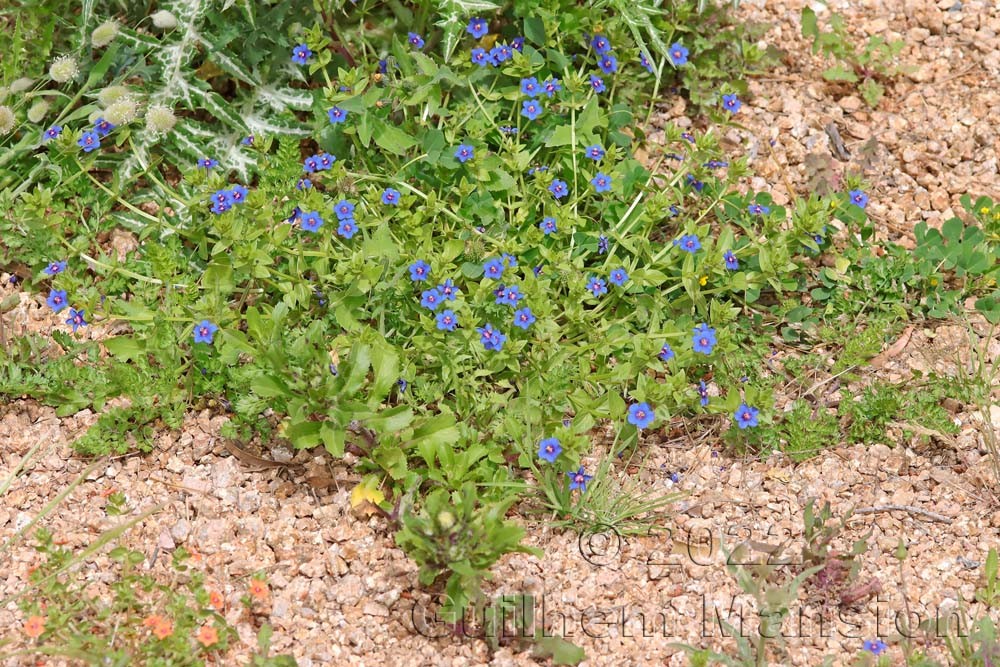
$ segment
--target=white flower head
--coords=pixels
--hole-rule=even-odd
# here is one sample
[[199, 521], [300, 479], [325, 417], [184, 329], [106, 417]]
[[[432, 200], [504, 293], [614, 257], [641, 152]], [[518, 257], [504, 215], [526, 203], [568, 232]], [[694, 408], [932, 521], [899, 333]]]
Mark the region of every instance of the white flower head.
[[91, 37], [93, 47], [97, 48], [101, 48], [111, 43], [117, 35], [119, 31], [119, 24], [113, 20], [108, 20], [93, 30]]
[[106, 108], [104, 114], [104, 118], [116, 126], [124, 125], [136, 119], [138, 112], [138, 105], [135, 99], [130, 96], [126, 95], [117, 100]]
[[177, 25], [177, 19], [172, 13], [166, 10], [159, 10], [150, 16], [155, 27], [167, 30], [175, 28]]
[[28, 90], [34, 83], [32, 79], [27, 77], [22, 77], [17, 79], [10, 84], [10, 92], [16, 94]]
[[115, 85], [117, 86], [110, 86], [101, 90], [97, 96], [99, 102], [102, 106], [107, 107], [113, 104], [122, 98], [130, 95], [130, 90], [125, 86]]
[[61, 56], [54, 61], [49, 69], [49, 75], [56, 83], [64, 83], [73, 79], [79, 74], [79, 67], [75, 59], [70, 56]]
[[146, 114], [146, 129], [155, 133], [166, 133], [173, 129], [177, 121], [177, 119], [172, 110], [165, 106], [161, 105], [153, 105], [148, 110]]

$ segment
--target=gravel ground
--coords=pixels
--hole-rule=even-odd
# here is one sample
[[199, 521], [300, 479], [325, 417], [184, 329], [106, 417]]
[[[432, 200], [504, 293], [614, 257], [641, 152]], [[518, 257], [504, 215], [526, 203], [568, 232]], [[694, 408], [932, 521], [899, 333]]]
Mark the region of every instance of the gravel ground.
[[[1000, 505], [982, 441], [985, 429], [1000, 430], [1000, 406], [980, 415], [974, 406], [957, 405], [952, 412], [961, 433], [921, 444], [898, 433], [898, 446], [837, 446], [797, 466], [782, 458], [736, 460], [714, 452], [711, 432], [690, 436], [680, 422], [647, 437], [647, 460], [629, 470], [652, 487], [686, 492], [668, 519], [648, 535], [626, 537], [600, 531], [582, 538], [527, 519], [528, 543], [544, 549], [544, 559], [521, 554], [503, 557], [487, 590], [494, 595], [530, 594], [547, 628], [586, 648], [589, 665], [685, 665], [675, 642], [733, 648], [716, 621], [720, 616], [752, 633], [758, 627], [752, 604], [727, 572], [717, 542], [704, 543], [706, 531], [767, 544], [800, 543], [806, 499], [830, 502], [837, 517], [853, 506], [905, 505], [920, 509], [856, 515], [836, 548], [871, 532], [858, 581], [878, 580], [881, 590], [838, 614], [807, 590], [784, 627], [788, 664], [816, 666], [826, 654], [846, 665], [866, 638], [892, 637], [899, 614], [927, 619], [955, 612], [983, 613], [973, 598], [987, 549], [1000, 543]], [[188, 416], [181, 431], [160, 433], [152, 454], [111, 460], [71, 494], [46, 524], [66, 546], [83, 546], [125, 517], [106, 517], [105, 498], [110, 489], [123, 491], [134, 513], [161, 504], [162, 510], [127, 535], [124, 542], [151, 556], [145, 565], [154, 576], [167, 577], [166, 554], [181, 545], [200, 554], [196, 565], [228, 600], [229, 618], [243, 640], [220, 664], [240, 664], [254, 644], [255, 622], [239, 612], [239, 600], [251, 575], [265, 572], [272, 590], [268, 619], [275, 626], [274, 651], [294, 653], [300, 665], [529, 665], [536, 661], [508, 645], [493, 651], [480, 638], [449, 634], [433, 619], [434, 599], [417, 585], [416, 567], [396, 548], [386, 521], [350, 512], [350, 465], [301, 451], [285, 466], [261, 471], [234, 457], [218, 434], [224, 418], [208, 411]], [[765, 39], [789, 52], [782, 66], [753, 83], [739, 120], [745, 125], [725, 135], [733, 153], [751, 150], [758, 175], [748, 187], [771, 192], [778, 203], [809, 188], [808, 163], [829, 158], [835, 177], [858, 167], [873, 185], [869, 210], [882, 236], [906, 244], [920, 219], [936, 225], [960, 209], [957, 197], [968, 192], [1000, 196], [997, 157], [1000, 152], [1000, 9], [992, 3], [914, 0], [833, 3], [857, 38], [875, 34], [907, 40], [901, 59], [913, 69], [890, 86], [880, 107], [872, 112], [851, 89], [821, 81], [822, 60], [812, 56], [799, 34], [799, 3], [756, 1], [740, 8], [745, 19], [773, 24]], [[60, 420], [50, 408], [22, 399], [0, 407], [0, 479], [5, 479], [36, 442], [49, 447], [44, 458], [10, 488], [0, 509], [0, 542], [14, 533], [88, 465], [69, 446], [97, 417], [88, 410]], [[966, 327], [950, 325], [914, 330], [905, 345], [873, 375], [899, 381], [917, 370], [963, 376], [971, 355]], [[22, 545], [0, 567], [0, 596], [19, 590], [38, 556]], [[25, 297], [9, 323], [15, 333], [58, 323], [39, 301]], [[20, 641], [21, 615], [13, 605], [0, 611], [0, 637]], [[834, 122], [852, 159], [833, 159], [827, 125]], [[100, 556], [82, 567], [79, 576], [98, 583], [109, 561]], [[975, 341], [995, 365], [1000, 346], [980, 329]], [[683, 101], [666, 103], [663, 117], [685, 122]], [[910, 546], [902, 574], [893, 554], [900, 537]], [[890, 641], [894, 665], [903, 659], [898, 643]], [[677, 485], [667, 479], [673, 471], [684, 471]], [[87, 336], [103, 336], [98, 327], [87, 327]], [[926, 649], [941, 657], [941, 642]]]

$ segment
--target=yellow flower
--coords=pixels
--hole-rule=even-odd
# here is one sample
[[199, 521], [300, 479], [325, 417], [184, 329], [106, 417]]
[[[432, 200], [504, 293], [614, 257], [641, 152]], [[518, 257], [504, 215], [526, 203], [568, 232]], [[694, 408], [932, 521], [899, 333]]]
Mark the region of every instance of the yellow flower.
[[706, 285], [708, 281], [708, 275], [704, 275], [700, 277], [699, 282], [700, 286], [704, 286]]
[[937, 286], [939, 282], [937, 278], [936, 277], [932, 277], [929, 282], [932, 287], [936, 287]]
[[989, 213], [990, 212], [990, 208], [988, 206], [984, 206], [980, 209], [980, 213], [985, 215]]

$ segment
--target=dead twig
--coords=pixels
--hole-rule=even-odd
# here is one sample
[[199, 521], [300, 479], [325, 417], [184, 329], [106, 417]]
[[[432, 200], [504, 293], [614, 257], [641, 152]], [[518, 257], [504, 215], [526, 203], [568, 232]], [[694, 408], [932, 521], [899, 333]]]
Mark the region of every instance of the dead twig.
[[883, 512], [902, 511], [915, 515], [924, 517], [930, 520], [947, 524], [951, 524], [953, 520], [946, 516], [916, 507], [907, 505], [882, 505], [865, 508], [855, 509], [854, 514], [871, 514]]

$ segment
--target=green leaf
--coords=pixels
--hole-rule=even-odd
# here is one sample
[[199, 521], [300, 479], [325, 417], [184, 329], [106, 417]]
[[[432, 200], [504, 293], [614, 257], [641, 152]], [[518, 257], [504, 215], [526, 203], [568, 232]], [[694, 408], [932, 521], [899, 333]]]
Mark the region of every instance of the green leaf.
[[825, 69], [822, 74], [823, 78], [829, 81], [840, 81], [855, 82], [859, 79], [853, 70], [839, 65], [838, 65]]
[[292, 424], [286, 428], [284, 435], [295, 447], [301, 449], [315, 447], [321, 443], [321, 433], [322, 423], [314, 421], [305, 421]]
[[[808, 7], [803, 7], [801, 14], [801, 25], [802, 23], [801, 33], [803, 37], [810, 37], [814, 39], [819, 35], [819, 31], [818, 27], [817, 18], [815, 11]], [[814, 40], [813, 52], [816, 53], [817, 47]]]
[[345, 434], [344, 429], [329, 422], [325, 422], [321, 425], [320, 432], [320, 437], [327, 451], [335, 457], [343, 456], [345, 449]]
[[374, 417], [365, 420], [366, 425], [375, 430], [381, 433], [395, 433], [406, 428], [412, 423], [414, 416], [411, 408], [405, 404], [384, 410]]
[[542, 659], [551, 657], [553, 665], [577, 665], [587, 657], [584, 649], [561, 637], [553, 637], [537, 636], [535, 640], [535, 654]]
[[545, 142], [545, 147], [553, 147], [571, 145], [573, 142], [573, 137], [571, 125], [562, 125], [556, 127]]
[[525, 38], [530, 42], [539, 46], [544, 46], [546, 41], [546, 34], [543, 20], [535, 16], [528, 16], [524, 22], [524, 30]]
[[144, 355], [146, 351], [146, 341], [138, 339], [132, 336], [119, 336], [105, 340], [104, 344], [110, 354], [121, 360], [125, 361], [137, 359]]
[[397, 155], [401, 155], [405, 154], [407, 150], [417, 144], [417, 141], [411, 136], [397, 127], [388, 124], [375, 118], [372, 135], [375, 141], [381, 148]]
[[397, 480], [401, 479], [406, 475], [407, 469], [407, 464], [406, 457], [402, 450], [397, 446], [379, 446], [373, 453], [373, 460], [387, 472], [392, 478]]
[[251, 382], [251, 390], [259, 396], [267, 398], [274, 397], [287, 396], [291, 394], [286, 385], [281, 381], [269, 375], [261, 375], [254, 378]]

